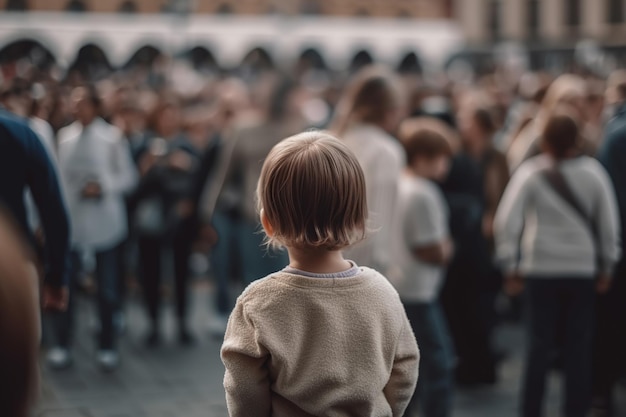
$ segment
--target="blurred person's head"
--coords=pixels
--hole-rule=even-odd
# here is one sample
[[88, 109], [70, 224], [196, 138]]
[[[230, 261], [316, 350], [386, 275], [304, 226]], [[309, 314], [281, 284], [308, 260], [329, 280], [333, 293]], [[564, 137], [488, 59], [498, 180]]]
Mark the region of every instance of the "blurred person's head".
[[471, 148], [480, 148], [490, 143], [497, 130], [496, 123], [487, 102], [481, 99], [480, 95], [470, 93], [460, 100], [457, 112], [457, 123], [463, 144]]
[[89, 125], [94, 119], [100, 115], [101, 107], [101, 101], [97, 91], [93, 85], [75, 87], [72, 91], [70, 96], [72, 112], [75, 119], [85, 126]]
[[398, 130], [398, 137], [403, 145], [406, 152], [408, 166], [411, 172], [419, 176], [435, 181], [443, 181], [448, 175], [451, 159], [456, 149], [456, 139], [452, 130], [441, 120], [431, 117], [418, 117], [408, 119], [402, 122]]
[[286, 118], [291, 115], [291, 111], [294, 107], [294, 96], [297, 89], [297, 84], [289, 78], [281, 78], [276, 84], [271, 94], [267, 116], [270, 121], [282, 121]]
[[2, 101], [2, 105], [8, 110], [22, 117], [28, 117], [29, 115], [31, 99], [31, 83], [25, 79], [17, 77], [9, 82], [2, 90], [0, 93], [0, 100]]
[[116, 112], [113, 116], [113, 123], [127, 136], [128, 136], [142, 132], [146, 127], [146, 116], [138, 101], [129, 97], [118, 104]]
[[182, 127], [182, 115], [179, 101], [171, 97], [164, 98], [157, 104], [150, 117], [149, 124], [150, 129], [159, 136], [169, 140], [179, 133]]
[[37, 321], [38, 308], [35, 296], [35, 282], [32, 278], [35, 269], [28, 263], [26, 250], [12, 225], [0, 212], [0, 341], [0, 414], [13, 417], [27, 417], [37, 389], [37, 355], [39, 340]]
[[404, 115], [406, 105], [405, 100], [399, 85], [399, 81], [396, 75], [387, 69], [376, 66], [370, 66], [361, 70], [349, 84], [338, 105], [334, 129], [338, 134], [342, 134], [352, 123], [361, 123], [375, 125], [389, 132], [394, 132]]
[[570, 106], [572, 111], [576, 112], [579, 120], [585, 121], [585, 102], [588, 92], [588, 86], [584, 79], [576, 75], [570, 74], [565, 74], [558, 77], [549, 87], [541, 103], [541, 111], [543, 118], [547, 117], [559, 104], [566, 104]]
[[605, 95], [606, 103], [609, 105], [620, 105], [626, 102], [626, 70], [617, 70], [612, 73], [609, 77], [607, 83], [607, 87]]
[[580, 130], [576, 119], [577, 115], [576, 111], [569, 105], [560, 105], [552, 112], [545, 122], [541, 135], [541, 147], [543, 152], [558, 160], [564, 159], [578, 155], [580, 152]]
[[354, 154], [338, 139], [325, 132], [313, 131], [291, 136], [277, 144], [270, 152], [264, 162], [257, 190], [258, 210], [270, 244], [312, 251], [338, 251], [364, 239], [366, 231], [367, 207], [364, 172]]

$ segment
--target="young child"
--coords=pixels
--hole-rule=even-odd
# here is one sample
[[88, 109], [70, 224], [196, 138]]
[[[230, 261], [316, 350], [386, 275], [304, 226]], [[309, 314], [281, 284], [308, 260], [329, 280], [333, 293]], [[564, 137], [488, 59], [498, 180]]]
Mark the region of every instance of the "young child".
[[307, 132], [285, 139], [274, 147], [265, 160], [257, 190], [260, 217], [269, 244], [286, 246], [290, 261], [289, 266], [250, 285], [238, 299], [229, 321], [221, 354], [226, 370], [224, 384], [230, 417], [367, 416], [402, 416], [415, 388], [418, 373], [419, 353], [415, 338], [397, 293], [384, 276], [369, 268], [361, 267], [343, 258], [341, 250], [364, 238], [367, 208], [364, 175], [356, 158], [342, 142], [324, 132]]
[[[420, 344], [423, 359], [420, 365], [419, 401], [425, 417], [444, 417], [450, 415], [452, 403], [454, 353], [446, 323], [438, 302], [439, 291], [442, 285], [445, 267], [452, 255], [452, 246], [449, 236], [447, 206], [441, 193], [434, 182], [444, 179], [447, 174], [453, 149], [451, 134], [443, 123], [431, 118], [416, 118], [407, 120], [400, 126], [399, 135], [407, 154], [408, 167], [400, 180], [397, 223], [394, 235], [396, 242], [392, 252], [396, 257], [395, 267], [398, 273], [392, 273], [389, 278], [398, 291], [417, 339]], [[416, 394], [408, 407], [405, 415], [409, 416], [416, 411]]]

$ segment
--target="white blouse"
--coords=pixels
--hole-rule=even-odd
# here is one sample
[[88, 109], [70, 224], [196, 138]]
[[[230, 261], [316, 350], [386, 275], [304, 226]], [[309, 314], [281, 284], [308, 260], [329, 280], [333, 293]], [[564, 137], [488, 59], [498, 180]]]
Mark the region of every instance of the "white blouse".
[[[129, 146], [118, 129], [98, 117], [90, 125], [83, 127], [78, 121], [59, 131], [59, 168], [70, 216], [72, 231], [72, 243], [75, 248], [95, 250], [103, 250], [112, 248], [127, 237], [127, 217], [124, 199], [124, 195], [136, 185], [138, 177], [131, 155]], [[88, 181], [97, 181], [102, 189], [102, 196], [99, 200], [81, 198], [81, 192]]]

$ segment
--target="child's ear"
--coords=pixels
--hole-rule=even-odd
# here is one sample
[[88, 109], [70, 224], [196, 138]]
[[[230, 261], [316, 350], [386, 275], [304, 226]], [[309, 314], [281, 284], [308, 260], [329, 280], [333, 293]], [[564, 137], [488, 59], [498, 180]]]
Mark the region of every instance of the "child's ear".
[[260, 217], [261, 223], [264, 229], [267, 236], [271, 237], [275, 234], [274, 233], [273, 227], [269, 221], [265, 213], [264, 209], [261, 209], [260, 213]]

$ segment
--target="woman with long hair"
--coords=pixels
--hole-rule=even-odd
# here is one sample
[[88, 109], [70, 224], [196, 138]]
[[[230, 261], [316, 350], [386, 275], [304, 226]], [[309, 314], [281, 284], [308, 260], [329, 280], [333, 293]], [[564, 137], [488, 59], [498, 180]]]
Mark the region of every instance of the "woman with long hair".
[[398, 141], [392, 136], [404, 114], [405, 107], [398, 80], [394, 74], [380, 67], [367, 67], [357, 74], [340, 100], [332, 129], [348, 146], [356, 155], [364, 171], [366, 183], [368, 208], [370, 212], [370, 221], [369, 228], [373, 233], [364, 241], [347, 251], [347, 256], [359, 264], [378, 268], [383, 272], [390, 266], [389, 253], [390, 237], [397, 196], [397, 185], [406, 161], [405, 153]]

